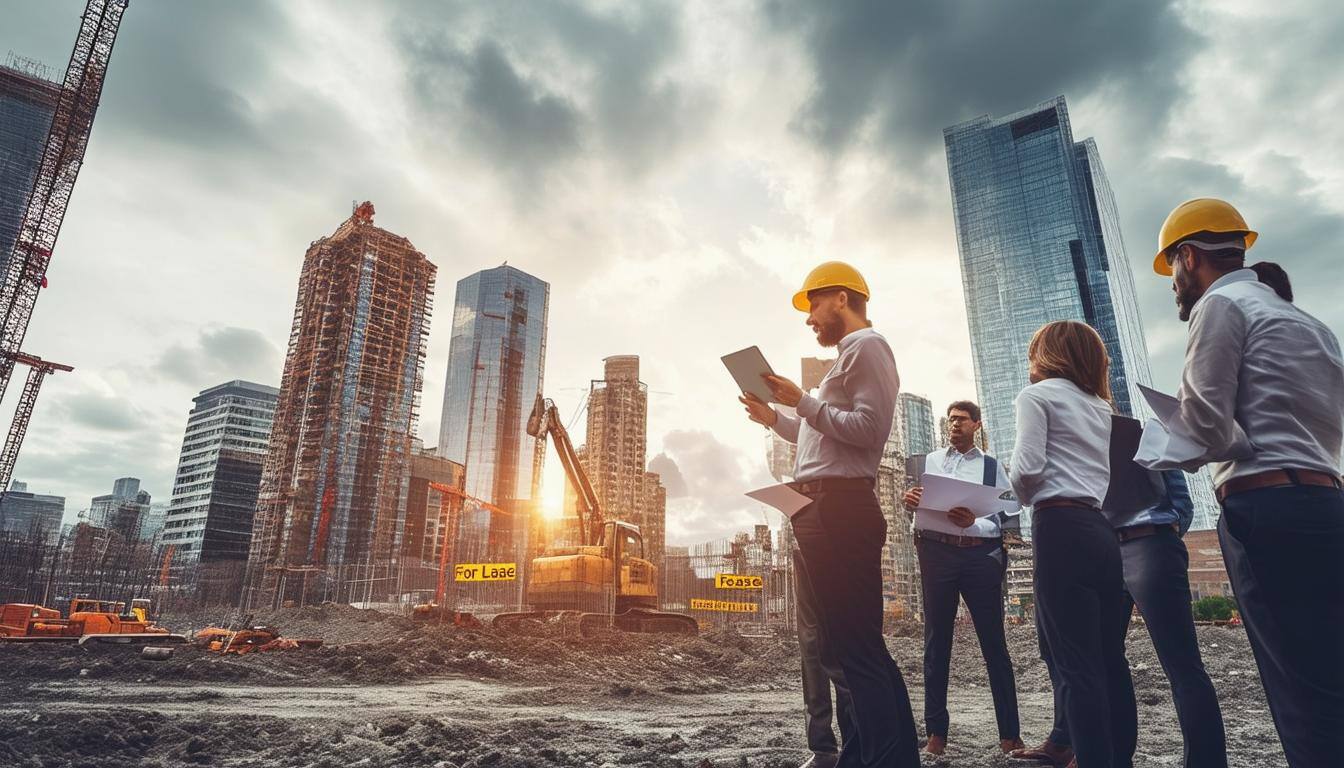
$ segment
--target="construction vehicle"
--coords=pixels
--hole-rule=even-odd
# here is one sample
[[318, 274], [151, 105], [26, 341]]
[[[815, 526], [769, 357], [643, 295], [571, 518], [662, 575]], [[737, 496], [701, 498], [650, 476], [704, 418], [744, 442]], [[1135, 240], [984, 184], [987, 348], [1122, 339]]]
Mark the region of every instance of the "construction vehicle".
[[580, 545], [565, 547], [549, 547], [531, 563], [526, 586], [526, 600], [533, 610], [500, 614], [493, 621], [493, 626], [510, 627], [527, 620], [574, 619], [582, 632], [609, 625], [625, 631], [697, 634], [700, 627], [692, 616], [659, 610], [657, 568], [644, 555], [643, 540], [638, 526], [617, 519], [605, 520], [600, 504], [578, 457], [553, 401], [539, 397], [527, 425], [527, 434], [542, 441], [549, 437], [558, 454], [568, 480], [576, 492]]
[[186, 643], [185, 635], [174, 634], [149, 619], [149, 600], [135, 599], [127, 611], [125, 603], [74, 597], [66, 617], [62, 617], [58, 611], [33, 604], [7, 604], [0, 607], [0, 642], [67, 642], [85, 644], [92, 642], [124, 644], [169, 643]]
[[195, 633], [191, 639], [194, 644], [203, 646], [209, 651], [224, 654], [247, 654], [255, 651], [262, 652], [316, 648], [323, 646], [323, 640], [315, 638], [291, 638], [283, 637], [277, 628], [265, 626], [254, 626], [235, 630], [219, 627], [208, 627]]

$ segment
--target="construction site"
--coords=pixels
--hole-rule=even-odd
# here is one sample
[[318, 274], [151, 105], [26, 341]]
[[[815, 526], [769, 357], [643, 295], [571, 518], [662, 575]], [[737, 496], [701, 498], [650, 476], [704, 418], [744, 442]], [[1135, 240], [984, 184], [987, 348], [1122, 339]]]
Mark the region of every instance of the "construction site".
[[[550, 285], [506, 264], [459, 280], [448, 329], [451, 339], [439, 444], [428, 448], [416, 437], [438, 269], [409, 239], [374, 225], [374, 204], [356, 200], [347, 216], [304, 251], [279, 388], [235, 380], [202, 390], [188, 419], [172, 502], [161, 532], [147, 539], [139, 531], [150, 497], [106, 496], [112, 514], [61, 528], [38, 520], [0, 534], [0, 765], [21, 768], [156, 766], [432, 767], [651, 766], [656, 768], [793, 767], [806, 760], [793, 538], [778, 518], [695, 545], [668, 543], [668, 488], [648, 464], [649, 395], [636, 354], [607, 355], [577, 414], [566, 420], [543, 384]], [[0, 497], [21, 491], [10, 483], [43, 380], [76, 369], [23, 347], [90, 137], [126, 0], [88, 0], [62, 82], [41, 65], [12, 56], [0, 72], [4, 146], [25, 149], [0, 155], [0, 398], [19, 368], [27, 372], [0, 455]], [[882, 552], [884, 632], [919, 711], [923, 646], [919, 576], [908, 511], [898, 501], [919, 475], [907, 461], [933, 448], [933, 415], [908, 416], [906, 398], [896, 419], [875, 482], [888, 533]], [[1246, 768], [1284, 764], [1244, 629], [1226, 620], [1201, 622], [1198, 641], [1223, 706], [1231, 765]], [[1018, 766], [999, 752], [994, 710], [975, 632], [961, 617], [952, 660], [949, 751], [924, 765]], [[1048, 734], [1054, 701], [1031, 615], [1031, 547], [1011, 545], [1003, 595], [1026, 741]], [[1179, 765], [1183, 743], [1168, 684], [1141, 620], [1127, 638], [1142, 727], [1135, 765]], [[561, 515], [542, 515], [541, 473], [548, 454], [562, 467], [566, 491]], [[1201, 589], [1227, 592], [1213, 539], [1194, 552]], [[794, 447], [775, 437], [762, 457], [781, 483], [793, 475]], [[805, 358], [802, 387], [815, 388], [836, 361]], [[569, 430], [586, 413], [585, 441], [577, 445]]]

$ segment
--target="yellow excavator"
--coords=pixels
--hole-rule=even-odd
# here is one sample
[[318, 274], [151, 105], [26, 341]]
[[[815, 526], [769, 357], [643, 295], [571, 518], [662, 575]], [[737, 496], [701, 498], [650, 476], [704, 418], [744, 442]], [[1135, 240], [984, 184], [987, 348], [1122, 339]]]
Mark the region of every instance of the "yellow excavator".
[[556, 449], [567, 478], [576, 492], [580, 545], [548, 548], [531, 563], [525, 597], [532, 610], [501, 614], [493, 619], [493, 626], [508, 627], [525, 620], [576, 619], [582, 632], [609, 625], [625, 631], [698, 634], [698, 624], [692, 616], [659, 610], [658, 575], [654, 564], [645, 557], [642, 537], [637, 525], [615, 519], [605, 520], [599, 501], [585, 473], [553, 401], [539, 397], [527, 425], [527, 434], [543, 441], [548, 437]]

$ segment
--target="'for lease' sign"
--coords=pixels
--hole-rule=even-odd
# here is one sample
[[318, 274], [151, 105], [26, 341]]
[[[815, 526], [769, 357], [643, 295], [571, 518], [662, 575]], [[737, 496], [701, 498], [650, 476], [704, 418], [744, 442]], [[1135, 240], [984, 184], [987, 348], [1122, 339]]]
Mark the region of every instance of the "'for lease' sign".
[[454, 569], [455, 580], [461, 582], [515, 580], [517, 576], [517, 563], [493, 563], [475, 564], [465, 563], [456, 565]]

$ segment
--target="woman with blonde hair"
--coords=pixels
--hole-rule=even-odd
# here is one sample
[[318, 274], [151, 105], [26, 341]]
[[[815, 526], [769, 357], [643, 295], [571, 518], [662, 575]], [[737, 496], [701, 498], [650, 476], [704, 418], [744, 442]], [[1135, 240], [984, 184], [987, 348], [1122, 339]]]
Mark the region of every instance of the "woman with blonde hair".
[[1028, 347], [1030, 385], [1016, 399], [1017, 433], [1009, 477], [1020, 502], [1031, 507], [1035, 571], [1034, 587], [1038, 626], [1058, 674], [1060, 700], [1065, 712], [1078, 768], [1125, 768], [1131, 765], [1137, 738], [1136, 704], [1124, 646], [1126, 616], [1121, 555], [1115, 534], [1100, 509], [1110, 481], [1109, 448], [1113, 408], [1108, 377], [1109, 359], [1099, 333], [1084, 323], [1065, 320], [1046, 324], [1035, 333]]

